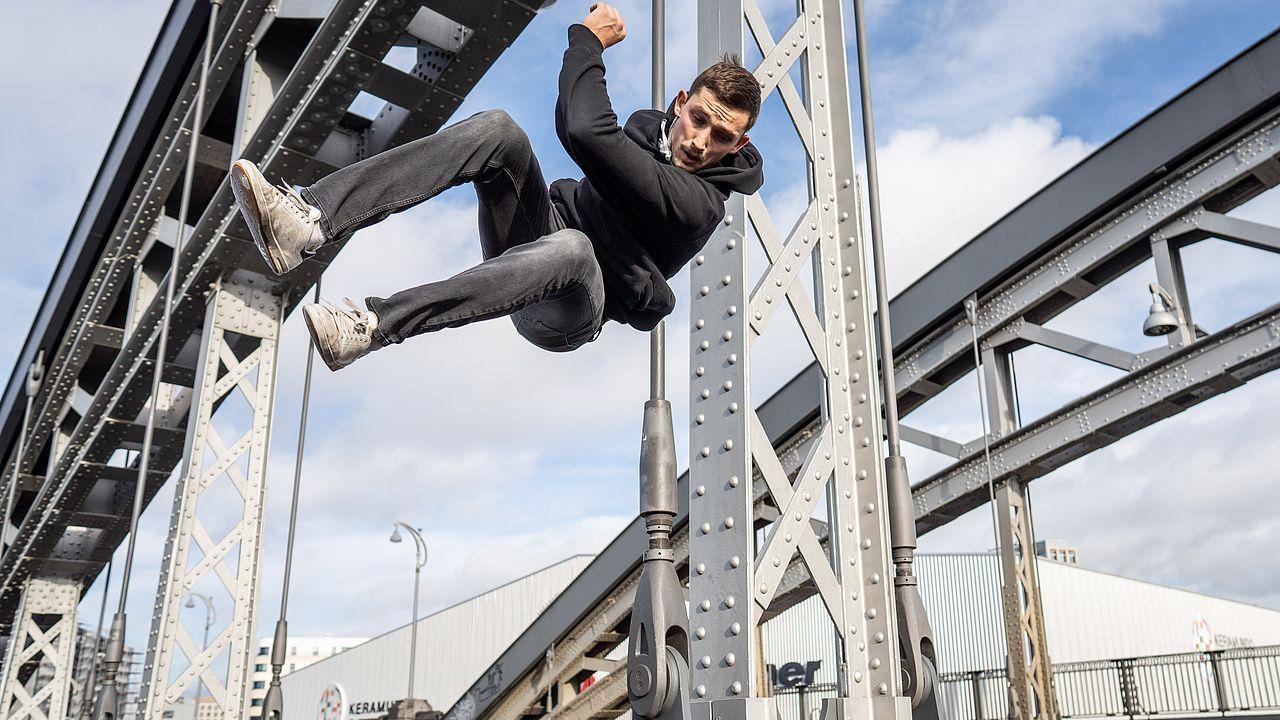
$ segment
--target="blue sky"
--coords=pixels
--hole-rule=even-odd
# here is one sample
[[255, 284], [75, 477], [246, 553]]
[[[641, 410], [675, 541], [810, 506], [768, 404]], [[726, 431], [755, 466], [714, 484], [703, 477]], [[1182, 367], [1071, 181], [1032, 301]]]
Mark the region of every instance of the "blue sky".
[[[572, 356], [551, 356], [520, 341], [503, 320], [413, 340], [334, 375], [320, 368], [315, 384], [291, 618], [293, 635], [369, 635], [397, 625], [410, 598], [411, 550], [386, 543], [393, 519], [423, 526], [433, 553], [424, 575], [424, 609], [438, 608], [574, 553], [600, 550], [635, 513], [635, 470], [641, 409], [647, 388], [645, 336], [615, 325]], [[871, 2], [872, 57], [891, 286], [901, 288], [1034, 191], [1169, 98], [1278, 27], [1280, 5], [1264, 1], [1027, 3], [1016, 0], [932, 2]], [[1036, 481], [1038, 533], [1076, 544], [1089, 566], [1280, 608], [1280, 570], [1255, 561], [1280, 541], [1280, 526], [1259, 500], [1275, 488], [1278, 443], [1267, 422], [1280, 395], [1280, 381], [1268, 377]], [[0, 242], [0, 365], [12, 362], [166, 9], [159, 0], [0, 4], [0, 89], [17, 109], [1, 142], [0, 210], [11, 222]], [[325, 278], [330, 296], [384, 294], [461, 270], [479, 259], [471, 191], [463, 188], [360, 233]], [[548, 179], [578, 175], [552, 133], [554, 86], [566, 25], [581, 19], [586, 4], [562, 0], [542, 14], [480, 84], [460, 113], [502, 106], [530, 133]], [[286, 323], [273, 438], [260, 633], [269, 633], [275, 615], [305, 347], [304, 331], [296, 316]], [[1275, 259], [1211, 243], [1193, 252], [1193, 297], [1210, 330], [1275, 301]], [[1139, 334], [1146, 278], [1141, 267], [1110, 292], [1062, 317], [1061, 326], [1132, 350], [1150, 346]], [[1029, 414], [1046, 411], [1112, 377], [1106, 370], [1031, 352], [1019, 366]], [[631, 23], [631, 37], [606, 55], [614, 104], [622, 115], [648, 101], [647, 1], [617, 3]], [[781, 225], [802, 207], [798, 161], [776, 107], [767, 107], [756, 134], [767, 157], [766, 197]], [[166, 489], [144, 518], [131, 601], [131, 638], [143, 643], [172, 493]], [[979, 434], [973, 383], [966, 379], [911, 421], [966, 442]], [[760, 400], [803, 366], [795, 332], [783, 326], [776, 339], [762, 340], [752, 379]], [[978, 511], [922, 539], [923, 550], [983, 550], [991, 547], [990, 515]], [[671, 2], [668, 14], [670, 91], [692, 74], [696, 31]], [[671, 378], [686, 376], [684, 306], [672, 318]], [[1280, 206], [1272, 192], [1242, 212], [1280, 225]], [[942, 464], [922, 450], [909, 456], [916, 480]], [[777, 34], [790, 2], [762, 2]], [[60, 49], [51, 53], [37, 27], [60, 27]], [[100, 586], [81, 605], [85, 623], [96, 619]], [[684, 389], [675, 385], [677, 428], [685, 423]]]

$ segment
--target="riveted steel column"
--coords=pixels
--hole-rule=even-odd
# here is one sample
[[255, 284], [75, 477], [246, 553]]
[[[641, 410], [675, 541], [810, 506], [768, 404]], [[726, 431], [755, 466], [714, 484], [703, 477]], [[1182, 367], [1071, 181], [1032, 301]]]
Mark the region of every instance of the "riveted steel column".
[[[803, 0], [791, 25], [775, 40], [754, 0], [700, 0], [700, 66], [706, 67], [728, 52], [742, 54], [745, 23], [765, 59], [754, 72], [765, 96], [778, 92], [808, 157], [812, 201], [786, 237], [779, 233], [761, 197], [730, 197], [722, 225], [692, 265], [690, 531], [693, 716], [734, 720], [775, 716], [777, 710], [759, 684], [754, 647], [758, 619], [768, 608], [793, 557], [799, 552], [828, 612], [840, 645], [840, 697], [823, 704], [829, 718], [902, 718], [911, 712], [902, 692], [889, 545], [879, 391], [876, 384], [870, 285], [860, 230], [840, 1]], [[750, 348], [778, 313], [792, 312], [821, 371], [822, 425], [795, 481], [788, 478], [756, 415], [749, 386]], [[751, 479], [759, 471], [779, 512], [757, 550], [753, 525]], [[747, 288], [747, 222], [762, 242], [769, 264], [753, 288]], [[825, 553], [809, 521], [822, 494], [827, 493], [832, 551]], [[798, 276], [811, 257], [815, 268], [815, 298], [810, 299]], [[800, 92], [788, 70], [803, 57], [807, 63]]]
[[[1025, 485], [1017, 479], [1011, 479], [999, 486], [996, 492], [997, 529], [1003, 574], [1002, 605], [1007, 651], [1008, 676], [1011, 698], [1010, 717], [1026, 719], [1057, 720], [1058, 712], [1052, 685], [1052, 672], [1047, 645], [1030, 512]], [[988, 347], [982, 351], [982, 364], [987, 394], [987, 413], [995, 440], [1017, 429], [1016, 397], [1012, 381], [1011, 356], [1007, 353]]]
[[[760, 698], [753, 650], [758, 629], [751, 596], [754, 556], [752, 484], [748, 413], [750, 409], [746, 273], [747, 265], [745, 198], [736, 194], [727, 200], [724, 221], [691, 267], [692, 301], [690, 413], [693, 417], [690, 440], [690, 600], [692, 713], [695, 718], [721, 717], [725, 720], [760, 720], [773, 717], [771, 702]], [[724, 52], [743, 52], [743, 12], [741, 0], [699, 0], [699, 68], [715, 63]], [[712, 701], [726, 700], [723, 712], [719, 701], [713, 714]]]
[[[255, 650], [254, 633], [264, 511], [265, 473], [273, 404], [281, 301], [266, 278], [239, 270], [217, 287], [209, 300], [202, 339], [193, 412], [188, 428], [182, 473], [179, 480], [162, 567], [142, 687], [144, 718], [159, 717], [200, 678], [227, 720], [241, 717], [245, 705], [249, 655]], [[179, 618], [185, 593], [207, 577], [215, 577], [232, 605], [229, 623], [214, 633], [205, 647], [187, 632]], [[212, 537], [200, 519], [200, 499], [207, 489], [228, 482], [244, 501], [240, 517], [222, 537]], [[252, 411], [251, 421], [238, 438], [222, 438], [211, 422], [215, 406], [238, 393]], [[225, 654], [228, 671], [224, 679], [215, 670]], [[198, 562], [188, 562], [193, 548], [198, 551]], [[233, 569], [226, 561], [233, 551], [236, 555]], [[175, 676], [172, 670], [185, 664], [187, 668]], [[249, 458], [242, 471], [240, 458]], [[177, 652], [186, 660], [175, 662]]]
[[72, 680], [72, 667], [76, 637], [76, 611], [81, 589], [80, 583], [72, 580], [32, 578], [25, 583], [22, 597], [0, 676], [0, 718], [37, 718], [62, 720], [66, 715]]

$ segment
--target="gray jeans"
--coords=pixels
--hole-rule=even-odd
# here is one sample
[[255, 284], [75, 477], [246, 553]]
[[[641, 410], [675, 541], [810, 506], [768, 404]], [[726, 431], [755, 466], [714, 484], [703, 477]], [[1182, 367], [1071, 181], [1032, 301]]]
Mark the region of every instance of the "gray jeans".
[[305, 199], [323, 212], [323, 226], [330, 239], [340, 238], [427, 200], [448, 188], [471, 181], [479, 200], [479, 228], [483, 262], [448, 279], [411, 288], [385, 298], [368, 297], [365, 304], [379, 317], [375, 338], [382, 345], [402, 342], [406, 337], [510, 314], [519, 334], [537, 346], [557, 353], [573, 350], [597, 337], [602, 324], [604, 293], [601, 271], [589, 239], [578, 230], [567, 229], [553, 205], [528, 137], [504, 111], [486, 111], [427, 136], [336, 171], [301, 191]]

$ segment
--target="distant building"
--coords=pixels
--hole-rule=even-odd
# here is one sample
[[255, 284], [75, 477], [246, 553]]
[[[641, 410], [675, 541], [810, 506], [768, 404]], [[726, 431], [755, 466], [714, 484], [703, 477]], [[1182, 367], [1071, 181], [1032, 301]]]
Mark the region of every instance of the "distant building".
[[[368, 638], [358, 637], [290, 637], [284, 663], [281, 669], [282, 676], [320, 661], [365, 642]], [[271, 657], [273, 638], [268, 636], [260, 639], [253, 662], [249, 695], [248, 718], [260, 718], [262, 705], [272, 676]]]
[[1075, 565], [1079, 564], [1078, 552], [1076, 548], [1054, 540], [1042, 540], [1036, 542], [1035, 546], [1037, 556], [1058, 562]]
[[[594, 558], [580, 554], [419, 619], [414, 695], [429, 702], [436, 710], [447, 710]], [[408, 659], [411, 625], [407, 624], [356, 647], [288, 675], [283, 682], [285, 720], [314, 720], [322, 698], [328, 706], [340, 705], [350, 720], [368, 720], [385, 716], [393, 704], [405, 697], [408, 678]]]
[[[1074, 548], [1050, 541], [1048, 547], [1061, 560], [1038, 562], [1050, 657], [1054, 663], [1107, 659], [1280, 643], [1280, 611], [1081, 568]], [[420, 620], [415, 694], [445, 711], [486, 672], [493, 687], [511, 681], [490, 665], [592, 560], [584, 555], [559, 563]], [[917, 555], [916, 570], [939, 650], [940, 672], [1003, 668], [1005, 661], [999, 556], [989, 553]], [[351, 720], [380, 719], [405, 693], [409, 629], [406, 625], [288, 676], [283, 683], [286, 720], [312, 720], [322, 700], [329, 708], [340, 706]], [[764, 654], [776, 689], [829, 685], [836, 680], [832, 627], [821, 599], [815, 595], [765, 623], [762, 635]], [[801, 720], [795, 698], [779, 704], [782, 720]]]

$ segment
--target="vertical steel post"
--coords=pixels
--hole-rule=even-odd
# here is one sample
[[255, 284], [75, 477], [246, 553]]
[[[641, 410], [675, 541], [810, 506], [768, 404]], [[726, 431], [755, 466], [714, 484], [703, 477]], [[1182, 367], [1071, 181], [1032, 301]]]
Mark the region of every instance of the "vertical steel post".
[[43, 362], [44, 350], [39, 350], [36, 359], [28, 369], [25, 385], [26, 401], [22, 424], [19, 430], [14, 456], [14, 468], [6, 487], [3, 503], [3, 516], [0, 520], [0, 557], [7, 550], [13, 507], [17, 498], [18, 488], [22, 475], [22, 464], [25, 453], [25, 445], [35, 398], [42, 384], [44, 371]]
[[[1031, 514], [1024, 483], [1010, 478], [995, 491], [998, 543], [1003, 572], [1002, 604], [1008, 660], [1008, 674], [1013, 704], [1011, 716], [1027, 719], [1057, 720], [1058, 712], [1052, 681], [1052, 669], [1047, 645]], [[984, 375], [986, 394], [986, 414], [994, 440], [1003, 437], [1017, 428], [1017, 404], [1012, 381], [1012, 359], [1010, 354], [986, 347], [982, 352], [981, 371]]]
[[[788, 30], [775, 41], [754, 0], [699, 0], [699, 65], [708, 66], [726, 53], [742, 54], [745, 22], [765, 58], [754, 72], [765, 96], [778, 91], [809, 158], [812, 201], [788, 236], [780, 235], [760, 197], [730, 196], [723, 223], [692, 264], [690, 527], [693, 716], [702, 719], [751, 720], [775, 717], [776, 709], [760, 685], [753, 649], [760, 616], [769, 607], [790, 559], [798, 552], [812, 577], [840, 639], [840, 697], [823, 701], [824, 718], [905, 718], [911, 710], [902, 692], [889, 537], [881, 411], [872, 326], [873, 298], [859, 222], [841, 4], [838, 0], [804, 0]], [[750, 348], [775, 316], [789, 305], [821, 370], [822, 425], [794, 483], [787, 477], [754, 410], [750, 388]], [[755, 547], [753, 474], [758, 471], [779, 514], [759, 548]], [[810, 518], [829, 483], [834, 490], [828, 513], [832, 550], [829, 558], [813, 533]], [[747, 264], [748, 222], [762, 243], [770, 265], [751, 289]], [[817, 268], [813, 300], [797, 278], [810, 256]], [[801, 94], [788, 72], [801, 56], [808, 60]]]
[[[195, 397], [161, 571], [141, 695], [145, 717], [159, 717], [200, 677], [227, 720], [240, 717], [247, 695], [247, 662], [254, 649], [254, 630], [264, 514], [265, 476], [275, 386], [282, 299], [273, 293], [274, 282], [242, 270], [217, 285], [208, 304], [200, 351]], [[179, 618], [184, 593], [207, 577], [214, 577], [233, 603], [229, 622], [202, 648], [186, 630]], [[231, 487], [243, 500], [241, 515], [221, 538], [212, 537], [200, 517], [199, 506], [203, 493], [219, 485]], [[237, 394], [253, 413], [238, 437], [224, 439], [212, 423], [213, 409]], [[186, 657], [187, 669], [172, 678], [177, 651]], [[214, 671], [225, 654], [227, 671], [225, 680]], [[199, 562], [188, 562], [193, 546], [201, 553]], [[226, 560], [235, 551], [234, 570]]]
[[64, 579], [30, 578], [24, 585], [22, 597], [0, 673], [0, 718], [41, 718], [60, 719], [66, 717], [72, 682], [74, 650], [76, 642], [76, 613], [81, 587], [78, 582]]
[[123, 656], [123, 646], [126, 629], [126, 610], [136, 544], [139, 518], [145, 496], [154, 431], [161, 398], [162, 381], [167, 355], [169, 328], [181, 255], [184, 243], [199, 142], [203, 128], [206, 88], [221, 0], [210, 0], [211, 8], [206, 35], [194, 110], [191, 115], [190, 140], [178, 214], [178, 228], [166, 282], [164, 307], [153, 372], [150, 397], [134, 496], [117, 610], [113, 620], [104, 662], [104, 686], [99, 711], [101, 720], [116, 720], [121, 712], [117, 688], [117, 675]]

